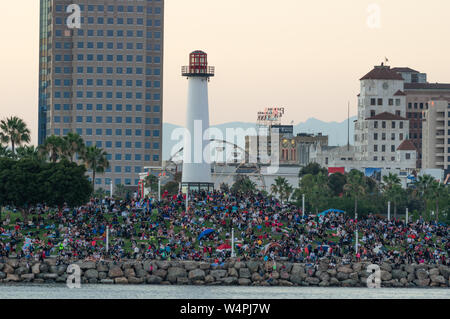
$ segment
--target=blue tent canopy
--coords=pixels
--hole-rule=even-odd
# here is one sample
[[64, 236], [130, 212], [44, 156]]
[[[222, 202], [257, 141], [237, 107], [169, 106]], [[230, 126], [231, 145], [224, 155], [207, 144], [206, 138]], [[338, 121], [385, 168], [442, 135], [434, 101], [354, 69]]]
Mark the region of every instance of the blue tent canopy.
[[213, 229], [208, 229], [204, 231], [198, 236], [198, 239], [199, 241], [204, 237], [210, 234], [216, 230]]
[[323, 216], [328, 214], [329, 213], [345, 213], [344, 211], [336, 209], [329, 209], [317, 215], [319, 216]]

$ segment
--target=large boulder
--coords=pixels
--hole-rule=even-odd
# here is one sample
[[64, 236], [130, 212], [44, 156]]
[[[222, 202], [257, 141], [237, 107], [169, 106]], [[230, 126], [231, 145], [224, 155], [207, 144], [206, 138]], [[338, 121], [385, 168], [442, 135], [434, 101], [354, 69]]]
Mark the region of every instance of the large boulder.
[[353, 272], [353, 269], [349, 266], [341, 266], [339, 267], [338, 267], [337, 271], [341, 273], [344, 273], [349, 274]]
[[37, 264], [32, 265], [31, 269], [33, 274], [39, 274], [40, 272], [40, 263], [35, 263]]
[[34, 278], [35, 275], [32, 273], [25, 273], [27, 274], [22, 274], [20, 277], [22, 281], [27, 282], [31, 282]]
[[125, 268], [124, 272], [124, 276], [128, 278], [134, 277], [136, 276], [135, 272], [133, 268]]
[[158, 269], [154, 271], [153, 270], [153, 275], [160, 277], [164, 279], [166, 278], [167, 274], [167, 270], [162, 269]]
[[7, 264], [4, 265], [3, 272], [7, 274], [14, 274], [15, 269], [11, 265], [7, 263]]
[[246, 278], [241, 278], [238, 280], [238, 284], [241, 286], [249, 286], [251, 284], [251, 280]]
[[405, 271], [403, 271], [399, 269], [396, 269], [392, 270], [392, 278], [395, 279], [401, 280], [399, 279], [403, 278], [407, 278], [408, 273]]
[[352, 279], [347, 279], [341, 282], [342, 287], [356, 287], [358, 286], [358, 282]]
[[429, 270], [429, 274], [430, 278], [433, 276], [437, 276], [441, 273], [440, 272], [438, 268], [432, 268], [430, 269]]
[[407, 264], [406, 266], [405, 264], [404, 270], [409, 274], [414, 274], [415, 272], [415, 265], [413, 264]]
[[98, 271], [95, 269], [89, 268], [91, 269], [86, 270], [86, 273], [85, 271], [84, 275], [88, 280], [93, 279], [98, 279], [99, 275]]
[[217, 269], [219, 270], [211, 270], [210, 275], [214, 277], [216, 280], [224, 277], [227, 275], [227, 271], [222, 269]]
[[421, 287], [428, 287], [430, 283], [430, 279], [416, 279], [415, 281], [414, 279], [414, 284], [415, 282], [416, 286]]
[[247, 278], [245, 279], [251, 278], [251, 273], [249, 269], [247, 268], [240, 268], [239, 271], [239, 277], [242, 278]]
[[290, 280], [293, 284], [300, 285], [301, 285], [306, 278], [306, 274], [304, 273], [294, 273], [290, 275]]
[[304, 280], [310, 285], [318, 285], [320, 283], [320, 279], [315, 277], [308, 277]]
[[238, 277], [239, 276], [238, 271], [236, 268], [232, 267], [231, 266], [228, 270], [228, 276], [234, 277]]
[[125, 285], [128, 284], [128, 279], [125, 277], [116, 277], [114, 280], [115, 284], [121, 285]]
[[187, 277], [187, 273], [185, 269], [180, 267], [172, 267], [168, 269], [167, 279], [172, 283], [177, 283], [177, 279], [180, 278], [185, 278]]
[[392, 280], [392, 276], [390, 272], [383, 270], [381, 272], [381, 280], [384, 281], [388, 281]]
[[202, 263], [201, 262], [199, 266], [200, 268], [200, 269], [204, 270], [208, 270], [212, 267], [211, 266], [209, 263], [203, 262]]
[[23, 267], [21, 266], [17, 268], [14, 273], [15, 273], [15, 274], [20, 276], [20, 275], [29, 273], [29, 269], [25, 267]]
[[441, 275], [433, 275], [431, 276], [430, 277], [432, 282], [435, 283], [442, 284], [446, 284], [446, 282], [445, 278]]
[[83, 262], [79, 264], [79, 265], [82, 271], [83, 270], [96, 269], [96, 265], [95, 262]]
[[348, 274], [344, 272], [338, 272], [336, 276], [336, 277], [339, 281], [343, 281], [348, 279], [349, 278], [349, 274]]
[[247, 263], [247, 267], [250, 271], [252, 273], [257, 272], [259, 268], [260, 263], [256, 261], [250, 261], [248, 262]]
[[123, 277], [123, 273], [122, 269], [118, 266], [115, 266], [111, 267], [108, 273], [108, 277], [111, 278], [116, 278]]
[[382, 271], [383, 270], [387, 272], [391, 272], [392, 271], [392, 267], [391, 264], [384, 262], [386, 263], [382, 263], [380, 267]]
[[144, 282], [144, 278], [129, 277], [128, 279], [128, 283], [132, 285], [136, 285], [143, 284]]
[[147, 283], [153, 285], [158, 285], [164, 280], [161, 277], [153, 275], [151, 275], [147, 277], [146, 280]]
[[100, 272], [108, 272], [109, 270], [109, 268], [107, 264], [103, 262], [99, 262], [97, 265], [97, 271]]
[[204, 280], [205, 278], [205, 271], [200, 269], [195, 269], [190, 271], [188, 276], [189, 280], [194, 281], [200, 280]]
[[417, 279], [421, 280], [429, 278], [429, 275], [427, 271], [423, 269], [417, 269], [416, 271], [416, 275]]
[[238, 284], [238, 279], [235, 277], [227, 277], [222, 280], [223, 284], [228, 285], [234, 285]]
[[6, 278], [5, 281], [8, 282], [19, 282], [20, 280], [19, 276], [11, 273], [8, 273]]
[[450, 267], [444, 265], [440, 265], [439, 268], [440, 273], [445, 279], [449, 280], [450, 278], [449, 279], [450, 273]]
[[198, 262], [194, 262], [190, 261], [189, 262], [185, 262], [184, 264], [184, 268], [188, 271], [190, 271], [198, 268], [199, 266]]
[[156, 261], [156, 264], [159, 269], [163, 269], [165, 270], [169, 269], [170, 265], [171, 264], [167, 261], [158, 261], [160, 260]]

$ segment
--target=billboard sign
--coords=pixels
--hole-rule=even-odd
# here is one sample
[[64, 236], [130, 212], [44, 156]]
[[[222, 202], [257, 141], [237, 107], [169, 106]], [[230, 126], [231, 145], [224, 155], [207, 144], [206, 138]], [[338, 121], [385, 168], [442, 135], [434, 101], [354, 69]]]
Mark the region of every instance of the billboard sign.
[[381, 175], [382, 169], [380, 168], [366, 168], [365, 171], [365, 176], [368, 177], [372, 178], [377, 181], [380, 182], [381, 182]]

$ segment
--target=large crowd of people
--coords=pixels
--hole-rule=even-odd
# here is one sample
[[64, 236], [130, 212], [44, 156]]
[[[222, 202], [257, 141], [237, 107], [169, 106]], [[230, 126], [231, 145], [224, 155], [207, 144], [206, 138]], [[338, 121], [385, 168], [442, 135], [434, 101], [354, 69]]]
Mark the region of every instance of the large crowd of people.
[[[449, 226], [420, 219], [409, 223], [396, 219], [389, 221], [381, 216], [369, 215], [356, 220], [350, 214], [335, 212], [317, 215], [305, 214], [297, 207], [291, 204], [284, 204], [275, 198], [258, 194], [235, 194], [216, 191], [211, 193], [201, 192], [190, 195], [188, 211], [185, 206], [186, 201], [184, 195], [166, 196], [160, 201], [147, 198], [143, 199], [117, 200], [108, 198], [91, 200], [88, 204], [77, 208], [64, 207], [57, 209], [39, 206], [26, 215], [13, 220], [10, 213], [3, 213], [0, 228], [0, 259], [14, 254], [21, 258], [44, 260], [54, 254], [60, 260], [100, 260], [149, 259], [209, 261], [213, 263], [221, 263], [230, 257], [233, 242], [234, 252], [241, 260], [282, 260], [305, 263], [316, 263], [325, 256], [333, 263], [339, 260], [344, 262], [359, 261], [406, 263], [437, 263], [449, 265], [450, 245]], [[359, 236], [356, 251], [356, 228]], [[232, 229], [235, 237], [232, 242]]]

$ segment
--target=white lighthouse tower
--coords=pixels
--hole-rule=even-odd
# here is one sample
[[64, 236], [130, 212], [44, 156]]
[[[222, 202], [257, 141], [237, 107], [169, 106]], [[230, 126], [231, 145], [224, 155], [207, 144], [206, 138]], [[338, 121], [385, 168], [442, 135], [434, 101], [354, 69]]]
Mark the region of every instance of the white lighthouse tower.
[[212, 190], [214, 186], [211, 175], [211, 165], [209, 147], [210, 142], [208, 133], [209, 125], [208, 83], [210, 78], [214, 76], [214, 67], [208, 66], [207, 54], [202, 51], [195, 51], [190, 54], [189, 66], [182, 66], [182, 75], [188, 79], [188, 97], [186, 123], [187, 135], [184, 140], [184, 156], [182, 178], [182, 186], [187, 187], [189, 191]]

